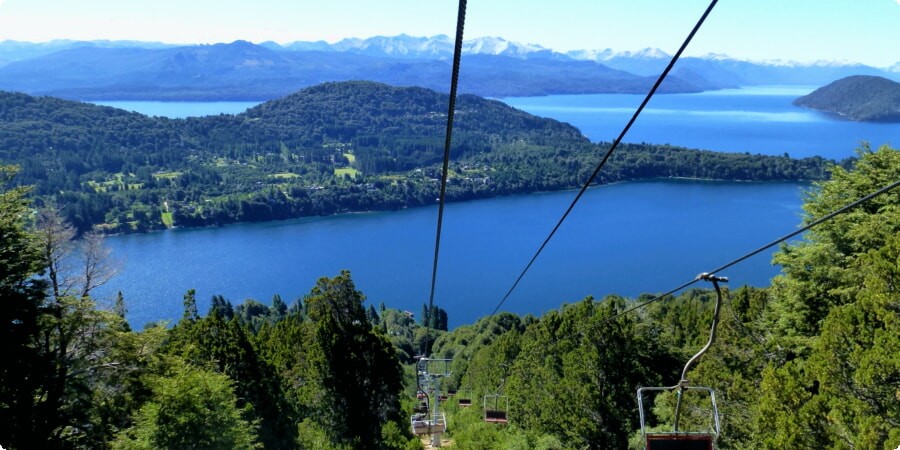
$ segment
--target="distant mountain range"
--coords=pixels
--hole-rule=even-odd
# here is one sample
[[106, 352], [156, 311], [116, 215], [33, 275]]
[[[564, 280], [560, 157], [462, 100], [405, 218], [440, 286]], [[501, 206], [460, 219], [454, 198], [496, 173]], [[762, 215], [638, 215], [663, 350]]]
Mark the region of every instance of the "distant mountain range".
[[[117, 41], [54, 41], [46, 43], [0, 41], [0, 89], [83, 100], [269, 100], [321, 82], [363, 79], [403, 86], [420, 86], [441, 91], [448, 90], [453, 43], [449, 36], [419, 37], [401, 35], [390, 37], [379, 36], [366, 39], [346, 39], [333, 44], [322, 41], [281, 44], [270, 42], [254, 44], [240, 40], [229, 44], [179, 46], [155, 42]], [[646, 49], [634, 52], [616, 52], [610, 49], [574, 51], [562, 54], [535, 44], [519, 44], [495, 36], [465, 41], [460, 91], [492, 97], [598, 93], [644, 93], [671, 57], [658, 49]], [[873, 75], [891, 78], [900, 77], [899, 64], [890, 70], [855, 64], [818, 63], [810, 65], [740, 61], [719, 55], [682, 58], [662, 88], [662, 92], [692, 92], [750, 85], [779, 84], [821, 85], [849, 75]]]
[[900, 122], [900, 83], [895, 82], [881, 77], [869, 76], [851, 76], [834, 82], [796, 100], [794, 104], [812, 109], [836, 114], [847, 119], [857, 121], [890, 122]]

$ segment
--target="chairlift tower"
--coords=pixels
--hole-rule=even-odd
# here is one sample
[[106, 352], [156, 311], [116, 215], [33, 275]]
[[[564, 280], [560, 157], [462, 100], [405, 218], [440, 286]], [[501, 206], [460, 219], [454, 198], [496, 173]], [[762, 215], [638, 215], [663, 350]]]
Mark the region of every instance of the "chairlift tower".
[[434, 359], [423, 357], [418, 360], [416, 368], [420, 391], [431, 397], [430, 406], [430, 420], [424, 419], [424, 414], [414, 415], [411, 422], [413, 433], [418, 435], [431, 434], [431, 446], [436, 448], [441, 447], [441, 436], [446, 429], [446, 416], [440, 409], [441, 395], [441, 381], [451, 375], [450, 368], [451, 359]]

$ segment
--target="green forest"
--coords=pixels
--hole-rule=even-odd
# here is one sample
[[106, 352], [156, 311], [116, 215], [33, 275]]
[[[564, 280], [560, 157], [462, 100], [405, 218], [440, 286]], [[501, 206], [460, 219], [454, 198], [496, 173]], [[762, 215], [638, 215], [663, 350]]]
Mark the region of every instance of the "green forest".
[[[282, 449], [419, 449], [425, 442], [411, 433], [410, 418], [423, 399], [416, 398], [416, 355], [450, 359], [448, 376], [441, 380], [447, 417], [446, 446], [461, 449], [641, 449], [636, 388], [675, 385], [687, 359], [707, 341], [715, 295], [710, 289], [691, 289], [628, 314], [618, 314], [651, 295], [631, 299], [604, 292], [538, 317], [502, 313], [447, 331], [449, 305], [424, 307], [421, 316], [367, 303], [347, 271], [310, 281], [309, 294], [290, 304], [275, 295], [268, 305], [253, 300], [236, 305], [218, 295], [209, 311], [199, 312], [194, 291], [185, 292], [182, 319], [132, 330], [125, 319], [129, 300], [121, 296], [109, 306], [95, 303], [90, 294], [110, 276], [100, 233], [86, 233], [77, 241], [78, 227], [57, 210], [44, 208], [20, 179], [30, 169], [2, 166], [0, 204], [0, 299], [0, 324], [5, 357], [0, 358], [0, 445], [7, 449]], [[900, 192], [893, 190], [810, 230], [802, 240], [783, 245], [772, 261], [783, 268], [768, 288], [749, 288], [734, 279], [725, 291], [718, 340], [687, 375], [692, 383], [712, 387], [717, 393], [721, 424], [718, 449], [854, 449], [895, 450], [900, 441]], [[900, 152], [885, 146], [876, 151], [862, 149], [852, 165], [829, 167], [830, 179], [815, 183], [804, 203], [806, 223], [900, 179]], [[664, 425], [672, 416], [672, 398], [662, 395], [647, 406], [651, 420]], [[485, 398], [502, 399], [506, 424], [484, 421]], [[686, 426], [702, 426], [700, 404], [684, 417]], [[418, 163], [391, 160], [390, 164], [408, 168]], [[264, 115], [271, 105], [249, 114]], [[459, 406], [465, 395], [471, 406]]]
[[[438, 196], [446, 128], [448, 96], [422, 88], [394, 87], [371, 82], [339, 82], [313, 86], [286, 97], [258, 105], [241, 114], [182, 119], [151, 117], [112, 108], [52, 98], [0, 92], [0, 162], [21, 168], [14, 184], [33, 187], [31, 194], [39, 207], [59, 207], [63, 216], [81, 234], [92, 231], [109, 234], [271, 220], [364, 211], [391, 210], [433, 204]], [[533, 116], [496, 101], [462, 94], [456, 105], [447, 198], [452, 201], [581, 187], [611, 144], [591, 142], [569, 124]], [[799, 160], [788, 157], [724, 153], [638, 143], [621, 145], [595, 183], [671, 177], [758, 181], [826, 179], [829, 162], [817, 157]]]

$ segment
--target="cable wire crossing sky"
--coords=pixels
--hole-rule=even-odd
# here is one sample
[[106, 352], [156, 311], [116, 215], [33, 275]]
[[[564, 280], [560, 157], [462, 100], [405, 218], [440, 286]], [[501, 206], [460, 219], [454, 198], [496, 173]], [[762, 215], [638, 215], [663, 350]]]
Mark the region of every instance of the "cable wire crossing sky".
[[[92, 40], [134, 40], [192, 44], [228, 42], [241, 39], [254, 42], [337, 41], [342, 39], [405, 34], [413, 36], [454, 35], [457, 2], [453, 0], [392, 0], [384, 3], [367, 0], [331, 0], [326, 2], [303, 0], [47, 0], [0, 0], [0, 40], [43, 42], [55, 39]], [[781, 60], [807, 63], [818, 61], [856, 62], [881, 67], [900, 66], [900, 0], [725, 0], [716, 9], [687, 52], [688, 57], [712, 53], [758, 61]], [[559, 2], [524, 0], [487, 0], [468, 4], [466, 39], [491, 36], [525, 44], [535, 44], [558, 51], [611, 49], [624, 52], [654, 47], [671, 54], [705, 7], [706, 0], [566, 0]]]

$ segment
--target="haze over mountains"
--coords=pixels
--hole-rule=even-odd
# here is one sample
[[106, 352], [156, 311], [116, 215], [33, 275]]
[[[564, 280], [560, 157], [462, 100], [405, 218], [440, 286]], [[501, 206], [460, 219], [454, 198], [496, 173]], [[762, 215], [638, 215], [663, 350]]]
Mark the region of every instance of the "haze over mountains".
[[[322, 41], [279, 44], [272, 42], [257, 44], [241, 41], [225, 44], [179, 46], [155, 42], [115, 41], [53, 41], [45, 43], [0, 41], [0, 89], [84, 100], [269, 100], [321, 82], [363, 79], [403, 86], [420, 86], [442, 91], [447, 89], [453, 45], [448, 36], [418, 37], [403, 35], [390, 37], [378, 36], [366, 39], [346, 39], [333, 44]], [[656, 48], [621, 53], [610, 49], [572, 51], [564, 54], [535, 44], [521, 44], [493, 36], [466, 41], [460, 90], [464, 92], [493, 97], [601, 93], [644, 93], [671, 57]], [[750, 85], [788, 84], [821, 85], [851, 75], [873, 75], [896, 79], [900, 77], [896, 67], [884, 69], [849, 63], [825, 63], [807, 64], [740, 61], [720, 55], [682, 58], [662, 88], [662, 92], [692, 92]]]

